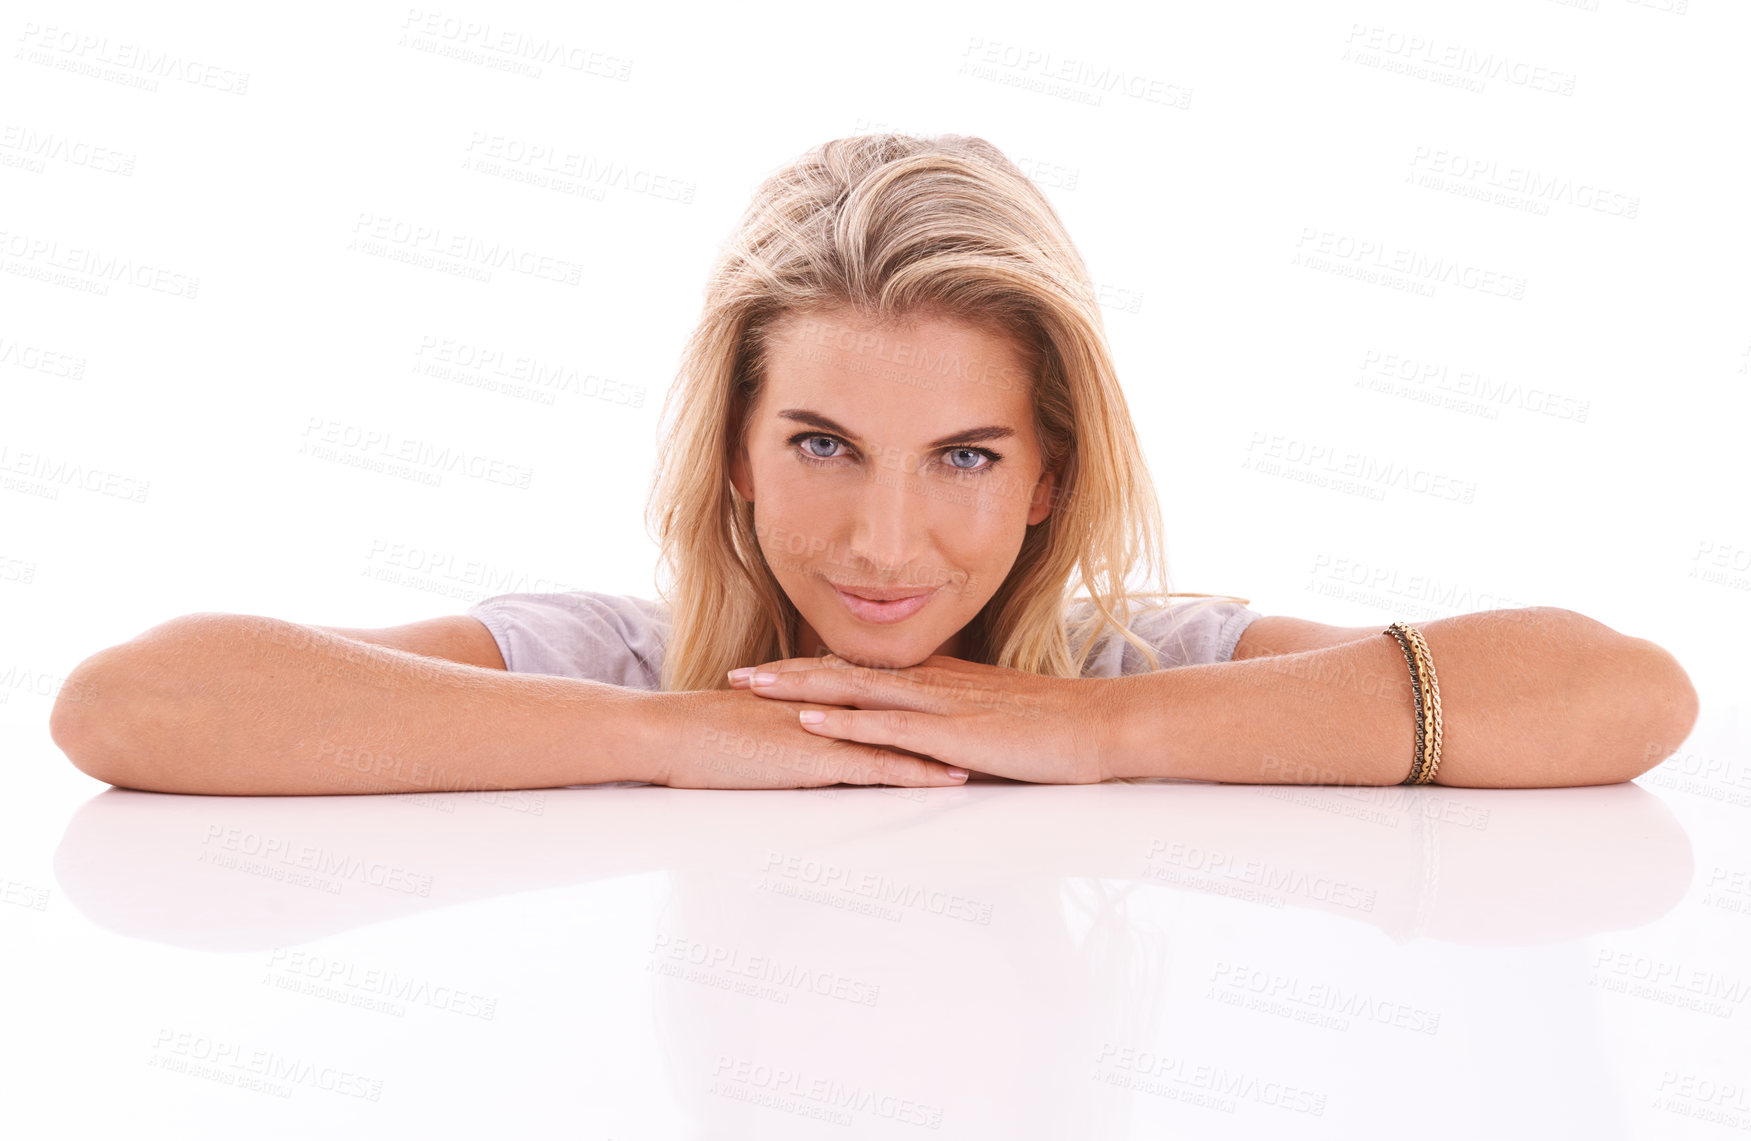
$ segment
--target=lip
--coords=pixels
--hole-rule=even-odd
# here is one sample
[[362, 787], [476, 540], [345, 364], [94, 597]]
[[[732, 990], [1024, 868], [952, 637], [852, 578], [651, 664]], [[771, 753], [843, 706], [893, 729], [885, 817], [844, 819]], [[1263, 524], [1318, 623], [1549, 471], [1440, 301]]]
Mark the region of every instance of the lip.
[[856, 597], [872, 601], [885, 602], [914, 598], [932, 593], [938, 588], [896, 588], [868, 587], [852, 584], [840, 584], [828, 580], [830, 586], [842, 593], [850, 594]]
[[835, 593], [851, 613], [864, 621], [876, 624], [888, 624], [898, 622], [917, 612], [936, 594], [940, 587], [908, 592], [894, 589], [878, 591], [891, 597], [886, 600], [876, 600], [851, 593], [830, 582]]

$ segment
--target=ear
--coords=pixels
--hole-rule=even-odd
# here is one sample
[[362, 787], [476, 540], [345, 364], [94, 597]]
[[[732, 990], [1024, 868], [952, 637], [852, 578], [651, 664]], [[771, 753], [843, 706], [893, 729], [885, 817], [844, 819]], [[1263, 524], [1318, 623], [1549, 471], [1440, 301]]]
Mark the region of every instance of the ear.
[[1055, 471], [1049, 470], [1043, 472], [1033, 491], [1032, 501], [1026, 522], [1030, 527], [1045, 520], [1050, 514], [1056, 501], [1057, 480]]

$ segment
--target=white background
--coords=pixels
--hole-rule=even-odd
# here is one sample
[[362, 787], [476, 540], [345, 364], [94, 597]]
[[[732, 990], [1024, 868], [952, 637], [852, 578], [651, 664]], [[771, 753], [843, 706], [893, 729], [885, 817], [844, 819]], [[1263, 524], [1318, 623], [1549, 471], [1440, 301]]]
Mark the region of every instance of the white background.
[[[142, 1068], [159, 1022], [215, 1026], [236, 996], [201, 990], [218, 950], [187, 932], [152, 946], [67, 892], [69, 819], [101, 786], [70, 767], [45, 730], [56, 685], [85, 656], [183, 612], [228, 610], [336, 626], [383, 627], [454, 612], [492, 592], [583, 588], [653, 596], [655, 548], [643, 524], [660, 408], [714, 256], [762, 176], [821, 140], [875, 130], [979, 134], [1006, 151], [1044, 187], [1085, 257], [1163, 505], [1174, 589], [1241, 595], [1259, 611], [1351, 626], [1510, 606], [1563, 605], [1672, 650], [1702, 693], [1704, 717], [1680, 754], [1638, 783], [1670, 812], [1695, 852], [1685, 901], [1609, 948], [1731, 975], [1751, 942], [1744, 641], [1751, 604], [1751, 536], [1742, 445], [1751, 399], [1744, 51], [1751, 15], [1728, 1], [1045, 6], [890, 5], [858, 15], [809, 5], [307, 5], [258, 11], [218, 5], [9, 5], [0, 37], [0, 719], [13, 790], [0, 814], [1, 945], [14, 989], [48, 978], [0, 1070], [29, 1093], [10, 1104], [122, 1123], [138, 1110], [261, 1113], [255, 1098]], [[1746, 1075], [1742, 1006], [1732, 1021], [1601, 993], [1611, 1063], [1585, 1085], [1609, 1089], [1627, 1135], [1721, 1136], [1735, 1131], [1649, 1106], [1664, 1075]], [[670, 889], [649, 875], [547, 907], [453, 908], [377, 926], [411, 942], [352, 955], [396, 964], [498, 925], [526, 948], [622, 922], [640, 938]], [[638, 997], [623, 1011], [573, 1010], [593, 1050], [642, 1074], [661, 1068]], [[500, 266], [480, 281], [406, 232], [545, 258], [564, 281]], [[640, 1136], [680, 1135], [685, 1115], [640, 1111], [670, 1095], [608, 1084]], [[468, 456], [481, 476], [416, 460], [404, 474], [359, 466], [404, 450]], [[305, 1054], [349, 1060], [348, 1030], [316, 1021]], [[592, 969], [535, 955], [533, 994]], [[1319, 930], [1264, 925], [1260, 939], [1326, 948]], [[566, 51], [526, 74], [505, 40]], [[348, 1099], [319, 1093], [310, 1121], [336, 1126]], [[512, 1120], [543, 1120], [528, 1072]], [[1342, 1134], [1337, 1116], [1258, 1125]], [[65, 1063], [95, 1036], [113, 1047], [82, 1069]], [[1141, 1096], [1140, 1128], [1183, 1107]], [[600, 1075], [572, 1057], [542, 1082]], [[1506, 958], [1485, 977], [1522, 978], [1529, 961]], [[81, 858], [127, 864], [128, 851], [99, 845]], [[1188, 1121], [1246, 1132], [1246, 1114]], [[270, 1019], [236, 1036], [280, 1044]], [[122, 1095], [105, 1111], [81, 1091], [108, 1087]], [[1511, 1031], [1481, 1027], [1465, 1058]], [[480, 971], [509, 969], [482, 943]], [[767, 1112], [756, 1129], [807, 1123]], [[1102, 88], [1115, 70], [1140, 94]]]

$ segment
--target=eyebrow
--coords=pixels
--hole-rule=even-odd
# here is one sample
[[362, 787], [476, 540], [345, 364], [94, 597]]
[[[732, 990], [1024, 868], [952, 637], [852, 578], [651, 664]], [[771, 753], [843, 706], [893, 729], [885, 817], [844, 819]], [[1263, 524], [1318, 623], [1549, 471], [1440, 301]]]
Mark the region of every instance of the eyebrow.
[[[1015, 435], [1014, 429], [998, 424], [969, 429], [946, 436], [925, 445], [930, 448], [937, 448], [959, 443], [971, 443], [1008, 438]], [[861, 438], [829, 418], [812, 410], [796, 408], [778, 410], [777, 416], [810, 426], [839, 434], [853, 441], [861, 442]]]

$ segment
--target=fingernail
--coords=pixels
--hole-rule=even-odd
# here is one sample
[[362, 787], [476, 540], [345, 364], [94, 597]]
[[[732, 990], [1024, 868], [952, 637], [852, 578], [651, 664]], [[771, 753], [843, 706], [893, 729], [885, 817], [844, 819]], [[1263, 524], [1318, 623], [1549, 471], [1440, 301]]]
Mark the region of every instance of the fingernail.
[[804, 710], [799, 712], [799, 719], [801, 723], [808, 724], [817, 724], [823, 721], [825, 717], [825, 712], [814, 710]]
[[732, 683], [744, 680], [750, 676], [754, 671], [755, 667], [743, 667], [728, 671], [728, 678]]
[[751, 680], [751, 684], [758, 686], [768, 686], [774, 684], [777, 679], [776, 673], [767, 672], [755, 673]]
[[950, 768], [946, 771], [952, 779], [959, 780], [965, 780], [968, 776], [968, 771], [955, 768]]

